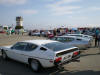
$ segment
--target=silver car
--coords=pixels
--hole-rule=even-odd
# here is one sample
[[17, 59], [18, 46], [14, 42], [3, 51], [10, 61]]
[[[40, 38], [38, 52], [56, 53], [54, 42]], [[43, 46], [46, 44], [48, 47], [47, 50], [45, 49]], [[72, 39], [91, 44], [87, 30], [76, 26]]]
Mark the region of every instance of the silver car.
[[78, 38], [82, 38], [83, 40], [92, 41], [93, 39], [93, 37], [88, 35], [80, 34], [66, 34], [63, 36], [76, 36]]
[[78, 38], [74, 36], [57, 36], [52, 39], [53, 40], [54, 40], [62, 42], [68, 45], [70, 45], [78, 47], [80, 49], [86, 49], [90, 47], [91, 47], [91, 43], [89, 41], [85, 41], [80, 38]]

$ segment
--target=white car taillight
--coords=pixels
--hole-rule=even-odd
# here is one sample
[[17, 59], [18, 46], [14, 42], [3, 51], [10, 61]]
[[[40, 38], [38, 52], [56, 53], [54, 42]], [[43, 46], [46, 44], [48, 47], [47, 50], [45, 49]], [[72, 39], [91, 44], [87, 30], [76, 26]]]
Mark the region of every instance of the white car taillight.
[[55, 59], [55, 62], [58, 62], [62, 60], [62, 57], [59, 57]]
[[79, 51], [75, 51], [73, 54], [73, 56], [75, 56], [79, 54]]

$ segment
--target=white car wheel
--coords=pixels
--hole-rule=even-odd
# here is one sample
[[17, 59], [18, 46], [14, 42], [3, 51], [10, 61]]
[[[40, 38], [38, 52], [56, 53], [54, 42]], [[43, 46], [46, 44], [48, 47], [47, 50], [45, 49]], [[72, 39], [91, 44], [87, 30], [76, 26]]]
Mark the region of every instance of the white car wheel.
[[36, 72], [39, 71], [40, 67], [40, 63], [36, 60], [32, 60], [31, 62], [31, 66], [32, 70]]
[[2, 52], [2, 57], [3, 59], [7, 59], [7, 55], [3, 50]]

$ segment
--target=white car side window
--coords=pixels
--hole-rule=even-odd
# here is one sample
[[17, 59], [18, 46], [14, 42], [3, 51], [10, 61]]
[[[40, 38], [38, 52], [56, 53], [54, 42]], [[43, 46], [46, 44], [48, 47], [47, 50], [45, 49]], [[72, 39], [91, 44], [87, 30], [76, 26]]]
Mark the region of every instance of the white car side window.
[[65, 40], [61, 37], [57, 37], [56, 39], [57, 41], [61, 41], [61, 42]]
[[40, 47], [40, 50], [44, 51], [48, 50], [46, 48], [42, 47]]
[[83, 37], [87, 37], [89, 36], [85, 36]]
[[13, 47], [13, 49], [20, 50], [24, 50], [27, 45], [28, 44], [23, 42], [20, 42], [16, 43]]
[[65, 38], [66, 40], [66, 42], [70, 42], [74, 40], [74, 38], [70, 38], [69, 37]]
[[38, 46], [34, 44], [28, 43], [25, 49], [25, 51], [30, 51], [35, 50]]

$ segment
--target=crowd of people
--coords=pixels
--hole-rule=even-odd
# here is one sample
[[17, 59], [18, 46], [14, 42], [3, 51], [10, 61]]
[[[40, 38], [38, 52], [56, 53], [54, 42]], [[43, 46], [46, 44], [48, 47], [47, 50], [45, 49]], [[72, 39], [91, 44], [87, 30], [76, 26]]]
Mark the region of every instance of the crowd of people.
[[24, 33], [24, 29], [17, 30], [15, 29], [9, 28], [11, 29], [4, 30], [4, 32], [8, 35], [18, 34], [19, 36], [19, 34], [23, 35]]

